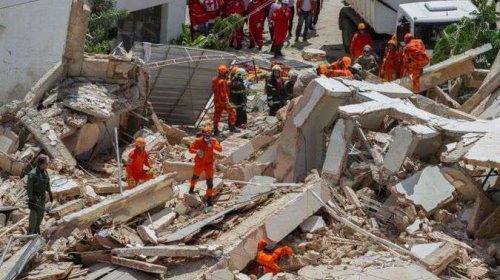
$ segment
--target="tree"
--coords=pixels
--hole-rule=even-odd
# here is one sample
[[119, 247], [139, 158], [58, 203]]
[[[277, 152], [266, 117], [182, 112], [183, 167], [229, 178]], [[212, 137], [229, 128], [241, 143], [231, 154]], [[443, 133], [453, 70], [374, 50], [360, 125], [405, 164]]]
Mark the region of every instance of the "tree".
[[117, 35], [117, 27], [116, 25], [118, 20], [128, 17], [129, 13], [125, 10], [120, 10], [116, 9], [116, 4], [115, 0], [89, 0], [92, 7], [89, 21], [87, 38], [85, 46], [85, 52], [94, 53], [107, 53], [111, 50], [113, 42], [112, 39]]
[[489, 43], [493, 44], [493, 50], [486, 53], [480, 56], [476, 59], [476, 66], [482, 68], [490, 68], [500, 48], [500, 30], [496, 29], [496, 4], [493, 0], [489, 5], [487, 0], [477, 0], [478, 11], [473, 13], [471, 17], [463, 18], [460, 22], [451, 25], [445, 28], [441, 37], [434, 47], [432, 61], [434, 64], [445, 60], [452, 56], [457, 55], [466, 51], [483, 45]]

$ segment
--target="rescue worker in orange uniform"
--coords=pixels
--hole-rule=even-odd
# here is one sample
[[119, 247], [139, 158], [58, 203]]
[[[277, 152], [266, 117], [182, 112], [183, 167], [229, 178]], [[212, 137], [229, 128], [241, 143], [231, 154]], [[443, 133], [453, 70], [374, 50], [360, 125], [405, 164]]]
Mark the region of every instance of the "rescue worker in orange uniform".
[[266, 12], [263, 6], [264, 5], [263, 0], [251, 0], [248, 5], [247, 12], [250, 16], [249, 17], [249, 23], [250, 43], [249, 48], [252, 49], [257, 45], [260, 52], [263, 46], [263, 34], [264, 24], [266, 17]]
[[342, 58], [331, 64], [330, 68], [327, 75], [329, 77], [344, 77], [353, 78], [353, 76], [349, 68], [351, 66], [352, 62], [351, 58], [350, 58], [346, 56]]
[[425, 46], [422, 40], [418, 39], [415, 39], [411, 33], [407, 33], [404, 37], [405, 43], [403, 54], [403, 69], [402, 76], [409, 75], [413, 82], [413, 90], [417, 95], [420, 91], [420, 77], [422, 73], [424, 67], [429, 63], [430, 59], [429, 55], [427, 54]]
[[[242, 0], [229, 0], [225, 6], [225, 11], [224, 16], [227, 17], [233, 14], [238, 14], [242, 16], [245, 16], [245, 6]], [[236, 41], [236, 49], [238, 50], [242, 48], [243, 32], [243, 27], [242, 27], [232, 31], [234, 32], [230, 39], [230, 43], [229, 43], [231, 47], [234, 47], [233, 43]]]
[[[135, 148], [130, 151], [126, 165], [127, 180], [128, 184], [128, 189], [132, 189], [136, 187], [140, 182], [144, 182], [154, 178], [155, 177], [153, 169], [150, 163], [148, 154], [145, 149], [146, 142], [144, 138], [138, 137], [135, 142]], [[144, 166], [148, 167], [147, 171], [144, 170]]]
[[391, 39], [388, 43], [379, 73], [379, 77], [387, 81], [392, 81], [398, 79], [400, 72], [401, 58], [401, 54], [398, 49], [396, 41]]
[[218, 66], [218, 76], [212, 80], [212, 84], [214, 95], [215, 110], [213, 119], [214, 133], [216, 136], [220, 134], [219, 133], [218, 125], [220, 121], [223, 110], [229, 114], [229, 128], [231, 132], [239, 132], [235, 127], [236, 117], [236, 111], [231, 105], [229, 101], [230, 90], [229, 83], [227, 79], [229, 72], [228, 66], [222, 65]]
[[274, 276], [282, 271], [278, 264], [281, 258], [285, 256], [296, 256], [292, 249], [288, 246], [279, 247], [275, 244], [269, 244], [266, 240], [262, 240], [258, 242], [258, 251], [256, 259], [257, 267], [256, 276], [260, 277], [268, 273], [273, 273]]
[[325, 64], [321, 64], [317, 67], [316, 71], [318, 76], [325, 75], [323, 76], [329, 77], [329, 73], [328, 66]]
[[189, 147], [189, 152], [195, 155], [196, 153], [192, 179], [191, 177], [189, 193], [193, 194], [197, 182], [204, 171], [207, 184], [207, 189], [206, 193], [207, 199], [207, 207], [213, 207], [213, 198], [215, 194], [213, 188], [214, 166], [214, 150], [220, 152], [222, 151], [222, 147], [216, 138], [210, 136], [212, 131], [210, 127], [206, 127], [202, 129], [201, 137], [197, 138]]
[[359, 23], [358, 26], [358, 32], [354, 34], [350, 46], [350, 53], [353, 59], [355, 60], [360, 56], [363, 54], [364, 48], [366, 45], [370, 45], [373, 49], [373, 40], [371, 36], [367, 31], [366, 29], [366, 25], [363, 23]]

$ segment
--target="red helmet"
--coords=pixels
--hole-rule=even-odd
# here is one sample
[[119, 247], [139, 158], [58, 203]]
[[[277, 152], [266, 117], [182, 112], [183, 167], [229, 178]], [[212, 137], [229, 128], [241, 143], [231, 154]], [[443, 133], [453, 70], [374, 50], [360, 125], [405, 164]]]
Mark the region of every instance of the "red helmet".
[[218, 73], [221, 74], [225, 74], [229, 72], [227, 71], [229, 71], [227, 66], [225, 65], [220, 65], [218, 68]]
[[135, 146], [138, 147], [144, 147], [146, 144], [146, 142], [144, 138], [140, 137], [138, 137], [135, 141]]

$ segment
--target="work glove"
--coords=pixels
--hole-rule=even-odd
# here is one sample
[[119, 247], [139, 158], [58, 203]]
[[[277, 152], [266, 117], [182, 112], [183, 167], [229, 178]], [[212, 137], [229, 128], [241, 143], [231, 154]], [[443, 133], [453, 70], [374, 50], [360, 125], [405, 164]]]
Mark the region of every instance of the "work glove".
[[201, 158], [203, 158], [204, 154], [204, 150], [200, 150], [202, 149], [198, 150], [197, 155]]

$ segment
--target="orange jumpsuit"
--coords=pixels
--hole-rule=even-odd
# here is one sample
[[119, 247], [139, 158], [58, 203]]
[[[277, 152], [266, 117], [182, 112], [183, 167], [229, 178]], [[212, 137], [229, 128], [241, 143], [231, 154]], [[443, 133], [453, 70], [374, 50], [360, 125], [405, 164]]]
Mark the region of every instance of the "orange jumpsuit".
[[379, 77], [380, 77], [387, 81], [392, 81], [398, 78], [400, 71], [401, 59], [401, 55], [399, 51], [397, 50], [392, 50], [388, 49], [385, 54], [381, 67]]
[[346, 67], [341, 66], [341, 62], [340, 60], [331, 64], [330, 68], [328, 72], [327, 77], [348, 77], [352, 78], [353, 76], [350, 70]]
[[226, 111], [229, 115], [229, 124], [234, 126], [236, 119], [236, 113], [235, 109], [228, 106], [229, 102], [229, 97], [230, 91], [229, 82], [225, 78], [219, 77], [213, 78], [212, 85], [214, 94], [215, 112], [214, 111], [213, 125], [215, 129], [218, 129], [218, 125], [220, 121], [221, 117], [223, 111]]
[[273, 273], [274, 276], [282, 271], [278, 263], [281, 257], [288, 255], [293, 256], [295, 255], [292, 249], [287, 246], [286, 246], [275, 249], [272, 253], [264, 250], [259, 250], [257, 254], [256, 261], [258, 265], [258, 271], [260, 276], [264, 275], [268, 273]]
[[[193, 188], [196, 184], [198, 179], [204, 171], [207, 181], [214, 178], [214, 151], [222, 151], [222, 147], [216, 138], [210, 138], [210, 142], [206, 142], [204, 137], [197, 138], [190, 146], [189, 153], [196, 154], [194, 168], [193, 172], [193, 176], [190, 183]], [[207, 197], [213, 197], [214, 195], [213, 191], [210, 187], [207, 191]], [[201, 156], [199, 153], [200, 149], [203, 153]]]
[[413, 39], [404, 47], [403, 62], [403, 70], [402, 77], [409, 74], [413, 82], [413, 89], [414, 93], [420, 93], [420, 78], [422, 70], [425, 66], [429, 63], [430, 59], [426, 51], [424, 43], [419, 39]]
[[351, 55], [353, 60], [357, 59], [358, 57], [362, 55], [364, 51], [364, 47], [369, 44], [373, 49], [373, 40], [371, 36], [367, 31], [363, 34], [362, 34], [358, 32], [353, 36], [350, 46], [350, 53]]
[[145, 150], [140, 151], [135, 148], [128, 154], [129, 160], [126, 166], [127, 179], [128, 185], [128, 189], [133, 189], [138, 185], [140, 181], [147, 181], [155, 177], [144, 170], [144, 166], [151, 167], [149, 160], [149, 156]]

